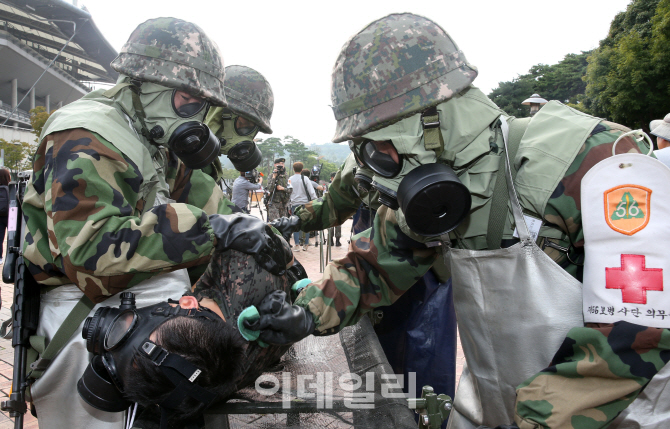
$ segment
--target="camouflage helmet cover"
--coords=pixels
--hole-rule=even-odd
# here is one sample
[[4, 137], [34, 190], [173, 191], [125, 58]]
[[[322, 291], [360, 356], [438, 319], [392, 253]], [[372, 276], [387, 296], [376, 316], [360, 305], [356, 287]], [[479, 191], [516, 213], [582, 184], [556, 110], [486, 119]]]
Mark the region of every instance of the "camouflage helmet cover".
[[331, 98], [337, 125], [333, 142], [342, 142], [380, 128], [445, 101], [469, 86], [477, 75], [477, 69], [466, 61], [465, 57], [447, 33], [436, 23], [424, 17], [408, 13], [389, 15], [373, 22], [351, 38], [343, 47], [333, 69]]
[[274, 102], [274, 96], [270, 85], [264, 77], [258, 72], [248, 67], [236, 65], [232, 65], [225, 68], [225, 75], [224, 86], [229, 108], [236, 113], [243, 116], [257, 124], [262, 132], [268, 134], [272, 134], [270, 122], [273, 110]]
[[148, 20], [137, 27], [110, 66], [118, 72], [138, 80], [150, 82], [185, 91], [194, 96], [202, 97], [217, 106], [227, 106], [223, 87], [224, 73], [222, 56], [217, 45], [195, 24], [175, 18], [157, 18]]

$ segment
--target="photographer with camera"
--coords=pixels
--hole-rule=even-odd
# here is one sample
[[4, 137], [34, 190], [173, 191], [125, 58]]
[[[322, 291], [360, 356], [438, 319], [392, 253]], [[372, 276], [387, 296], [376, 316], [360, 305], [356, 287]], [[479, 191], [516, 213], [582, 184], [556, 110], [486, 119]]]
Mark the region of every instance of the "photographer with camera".
[[278, 158], [274, 160], [274, 168], [271, 180], [267, 189], [265, 203], [267, 210], [268, 222], [288, 215], [288, 205], [290, 196], [290, 192], [288, 188], [288, 179], [284, 164], [285, 158]]
[[250, 213], [249, 206], [249, 191], [254, 191], [262, 189], [263, 176], [259, 177], [259, 173], [254, 169], [246, 172], [240, 171], [240, 176], [233, 182], [232, 202], [245, 213]]

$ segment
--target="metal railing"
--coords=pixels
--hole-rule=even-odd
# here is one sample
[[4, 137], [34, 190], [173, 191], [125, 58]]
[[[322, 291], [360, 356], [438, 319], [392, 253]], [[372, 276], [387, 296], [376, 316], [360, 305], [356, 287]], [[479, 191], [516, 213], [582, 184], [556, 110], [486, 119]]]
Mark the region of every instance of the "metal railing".
[[[29, 113], [19, 108], [12, 115], [10, 121], [13, 121], [25, 124], [30, 126], [30, 117]], [[3, 102], [0, 106], [0, 117], [7, 118], [13, 112], [11, 106]]]

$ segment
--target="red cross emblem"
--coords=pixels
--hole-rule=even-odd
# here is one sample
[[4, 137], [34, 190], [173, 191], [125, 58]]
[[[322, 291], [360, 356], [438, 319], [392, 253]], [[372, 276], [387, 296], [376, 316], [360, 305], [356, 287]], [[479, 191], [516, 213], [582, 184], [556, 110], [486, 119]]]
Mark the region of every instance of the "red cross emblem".
[[645, 268], [645, 255], [637, 255], [621, 254], [621, 267], [606, 268], [606, 289], [621, 289], [623, 302], [628, 303], [643, 304], [647, 304], [647, 296], [646, 291], [663, 291], [663, 278], [662, 269], [658, 268]]

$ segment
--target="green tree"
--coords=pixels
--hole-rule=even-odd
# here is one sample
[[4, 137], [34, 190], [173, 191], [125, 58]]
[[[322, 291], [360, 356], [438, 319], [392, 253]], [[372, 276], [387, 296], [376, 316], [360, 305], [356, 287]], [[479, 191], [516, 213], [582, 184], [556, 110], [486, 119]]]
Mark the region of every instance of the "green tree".
[[32, 153], [34, 148], [31, 144], [17, 140], [6, 141], [6, 140], [0, 138], [0, 149], [4, 150], [4, 165], [14, 173], [21, 171], [30, 169], [32, 164]]
[[268, 172], [272, 170], [274, 162], [274, 159], [284, 156], [284, 148], [280, 139], [276, 137], [272, 137], [265, 140], [259, 139], [258, 146], [262, 154], [261, 163], [257, 169], [267, 175]]
[[531, 95], [537, 93], [547, 100], [556, 100], [566, 103], [577, 104], [581, 102], [586, 86], [582, 76], [586, 75], [588, 51], [577, 54], [568, 54], [559, 63], [552, 65], [539, 64], [532, 66], [527, 74], [521, 75], [511, 81], [503, 82], [489, 94], [489, 98], [508, 114], [518, 117], [527, 117], [529, 113], [529, 107], [520, 104]]
[[35, 142], [39, 144], [39, 138], [41, 134], [43, 128], [50, 115], [56, 111], [54, 109], [51, 113], [47, 113], [46, 108], [42, 106], [38, 106], [29, 111], [31, 125], [33, 129], [32, 133], [37, 136]]
[[517, 117], [527, 117], [529, 114], [529, 108], [520, 104], [533, 93], [533, 82], [525, 74], [507, 82], [500, 82], [498, 87], [489, 94], [489, 98], [504, 111], [509, 115]]
[[586, 106], [595, 116], [601, 116], [633, 128], [642, 128], [647, 130], [650, 120], [664, 117], [670, 110], [670, 56], [667, 52], [670, 14], [670, 2], [666, 0], [633, 0], [628, 6], [626, 11], [618, 14], [612, 22], [608, 36], [600, 42], [599, 46], [588, 59], [586, 96], [584, 100]]
[[300, 140], [289, 135], [286, 135], [283, 140], [285, 152], [289, 154], [289, 160], [287, 160], [287, 165], [291, 165], [295, 162], [300, 161], [308, 168], [315, 164], [308, 158], [311, 156], [315, 157], [319, 155], [310, 149]]

